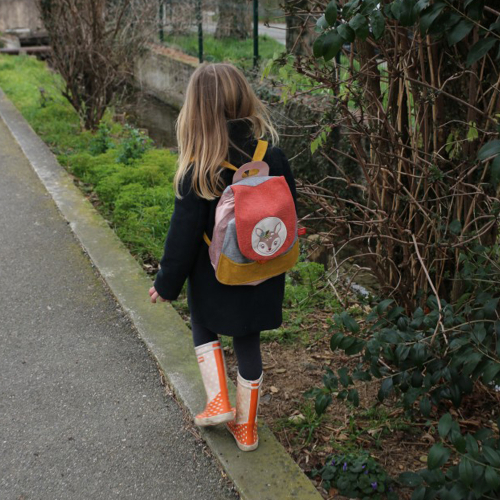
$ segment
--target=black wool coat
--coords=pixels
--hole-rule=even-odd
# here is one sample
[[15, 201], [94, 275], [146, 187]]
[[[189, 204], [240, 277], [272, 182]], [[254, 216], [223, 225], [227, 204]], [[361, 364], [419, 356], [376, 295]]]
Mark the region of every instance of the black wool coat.
[[[207, 245], [203, 239], [204, 232], [212, 239], [216, 207], [219, 199], [209, 201], [198, 197], [190, 187], [191, 177], [187, 176], [181, 190], [182, 199], [176, 198], [174, 211], [166, 240], [164, 254], [160, 262], [161, 268], [156, 277], [154, 286], [161, 297], [168, 300], [176, 300], [186, 279], [188, 279], [188, 301], [192, 321], [220, 334], [232, 336], [241, 336], [279, 327], [282, 322], [282, 304], [284, 295], [285, 275], [279, 275], [255, 286], [246, 285], [238, 286], [224, 285], [217, 281], [214, 269], [210, 261]], [[230, 140], [248, 155], [244, 155], [235, 148], [230, 148], [228, 161], [238, 167], [251, 160], [258, 141], [252, 136], [250, 127], [246, 121], [240, 121], [229, 124]], [[270, 175], [285, 177], [296, 204], [296, 191], [294, 179], [288, 162], [284, 154], [279, 148], [269, 146], [264, 159], [270, 167]], [[225, 168], [222, 174], [226, 185], [230, 185], [234, 171]]]

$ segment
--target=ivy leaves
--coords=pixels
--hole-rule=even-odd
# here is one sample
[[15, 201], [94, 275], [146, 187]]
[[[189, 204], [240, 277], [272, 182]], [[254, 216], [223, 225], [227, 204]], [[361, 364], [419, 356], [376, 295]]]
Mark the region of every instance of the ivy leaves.
[[313, 51], [314, 57], [318, 58], [323, 57], [325, 61], [329, 61], [337, 55], [344, 44], [354, 42], [356, 38], [365, 41], [372, 32], [375, 39], [379, 39], [383, 35], [385, 27], [385, 19], [381, 12], [376, 9], [377, 3], [373, 0], [368, 0], [361, 2], [358, 0], [352, 0], [341, 7], [341, 14], [344, 22], [339, 22], [339, 8], [336, 1], [332, 0], [327, 6], [325, 14], [318, 19], [316, 26], [318, 31], [322, 32], [313, 44]]
[[338, 5], [337, 0], [333, 0], [328, 3], [324, 14], [317, 21], [316, 29], [321, 33], [314, 43], [313, 52], [315, 58], [323, 57], [326, 62], [333, 59], [339, 52], [344, 44], [350, 44], [357, 40], [365, 41], [370, 36], [376, 41], [383, 37], [389, 20], [409, 29], [419, 29], [422, 36], [430, 35], [439, 39], [445, 39], [450, 48], [466, 38], [476, 25], [480, 39], [470, 48], [464, 61], [466, 66], [470, 67], [495, 49], [499, 48], [496, 59], [500, 59], [500, 23], [494, 23], [485, 30], [480, 22], [483, 18], [484, 0], [465, 0], [454, 5], [444, 0], [438, 0], [432, 3], [428, 0], [394, 0], [383, 5], [374, 0], [351, 0], [343, 6]]
[[[427, 313], [419, 306], [410, 317], [391, 299], [381, 300], [364, 320], [363, 331], [358, 321], [345, 311], [333, 317], [334, 326], [330, 342], [331, 351], [342, 350], [349, 356], [361, 355], [360, 363], [349, 373], [344, 366], [335, 375], [330, 369], [324, 379], [324, 388], [310, 395], [315, 396], [336, 393], [337, 397], [357, 403], [358, 397], [353, 383], [358, 380], [369, 381], [373, 378], [382, 379], [377, 398], [382, 401], [394, 393], [407, 410], [419, 409], [424, 416], [429, 417], [433, 410], [449, 400], [455, 407], [460, 407], [464, 395], [471, 394], [474, 381], [481, 380], [484, 384], [495, 383], [500, 384], [500, 321], [497, 315], [499, 298], [484, 290], [475, 297], [468, 293], [454, 307], [441, 299], [439, 308], [438, 301], [431, 295], [426, 302]], [[450, 423], [445, 420], [440, 425], [440, 432], [445, 437], [450, 430]], [[434, 332], [441, 332], [437, 322], [442, 322], [443, 333], [436, 336]], [[324, 412], [330, 400], [327, 405], [319, 404]]]
[[495, 188], [500, 182], [500, 140], [494, 140], [487, 143], [479, 150], [477, 159], [480, 161], [487, 161], [491, 159], [490, 170], [490, 182]]
[[[494, 437], [490, 429], [482, 429], [473, 434], [462, 435], [458, 424], [448, 412], [439, 419], [438, 430], [441, 441], [433, 445], [429, 451], [427, 458], [427, 468], [417, 472], [404, 472], [398, 478], [401, 484], [415, 489], [412, 496], [412, 500], [417, 500], [421, 498], [438, 498], [446, 500], [454, 500], [458, 498], [497, 498], [500, 492], [500, 441]], [[455, 465], [448, 466], [445, 474], [441, 469], [448, 464], [453, 452]]]

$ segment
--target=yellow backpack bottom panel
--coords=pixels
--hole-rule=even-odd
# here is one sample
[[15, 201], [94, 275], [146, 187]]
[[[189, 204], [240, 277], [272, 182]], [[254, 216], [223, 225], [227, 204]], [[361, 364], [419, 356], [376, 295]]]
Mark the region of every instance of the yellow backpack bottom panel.
[[254, 262], [250, 263], [236, 263], [221, 253], [216, 273], [218, 281], [227, 285], [243, 285], [273, 277], [283, 273], [292, 268], [298, 260], [299, 254], [299, 242], [297, 240], [291, 250], [286, 253], [271, 260], [266, 261], [263, 263]]

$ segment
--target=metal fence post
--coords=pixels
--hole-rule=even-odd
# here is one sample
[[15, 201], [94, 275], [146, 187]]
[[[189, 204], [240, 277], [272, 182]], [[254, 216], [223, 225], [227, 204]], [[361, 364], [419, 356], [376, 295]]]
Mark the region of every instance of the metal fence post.
[[198, 23], [198, 54], [199, 62], [202, 63], [203, 61], [203, 39], [202, 16], [202, 0], [197, 0], [196, 7], [196, 16]]
[[253, 0], [253, 53], [254, 51], [253, 60], [253, 65], [255, 69], [258, 66], [259, 54], [258, 26], [258, 0]]
[[161, 42], [164, 42], [164, 16], [165, 18], [164, 11], [164, 0], [160, 0], [159, 11], [159, 38]]

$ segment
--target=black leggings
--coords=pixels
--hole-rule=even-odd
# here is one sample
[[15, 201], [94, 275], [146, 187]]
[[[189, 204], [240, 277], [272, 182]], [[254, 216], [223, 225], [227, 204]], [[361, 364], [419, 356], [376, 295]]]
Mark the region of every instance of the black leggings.
[[[238, 370], [241, 376], [247, 380], [256, 380], [262, 375], [262, 361], [260, 347], [260, 332], [258, 332], [239, 337], [233, 337], [233, 346], [238, 362]], [[205, 327], [201, 325], [191, 322], [192, 328], [193, 339], [195, 347], [217, 340], [218, 340], [218, 335]]]

